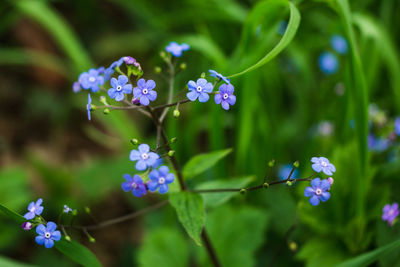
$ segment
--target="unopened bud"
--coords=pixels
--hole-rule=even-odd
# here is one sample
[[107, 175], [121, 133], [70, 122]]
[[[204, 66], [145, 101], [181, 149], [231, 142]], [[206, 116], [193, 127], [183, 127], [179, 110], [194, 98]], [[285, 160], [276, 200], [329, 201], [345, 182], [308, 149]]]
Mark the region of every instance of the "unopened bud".
[[247, 190], [243, 188], [243, 189], [240, 190], [241, 195], [242, 194], [244, 194], [248, 191]]
[[295, 161], [293, 164], [293, 165], [295, 168], [299, 168], [300, 163], [298, 162], [300, 161]]
[[275, 164], [275, 160], [274, 159], [270, 161], [269, 161], [268, 165], [269, 167], [273, 167]]
[[177, 118], [180, 116], [180, 111], [176, 109], [173, 111], [173, 115], [176, 119]]
[[69, 242], [71, 242], [71, 237], [67, 235], [66, 237], [65, 235], [65, 239]]
[[291, 181], [287, 181], [286, 184], [288, 186], [292, 186], [293, 183]]
[[106, 108], [103, 110], [103, 112], [106, 116], [107, 115], [110, 113], [110, 109]]
[[96, 242], [95, 238], [91, 237], [89, 238], [89, 242], [94, 243]]
[[179, 66], [181, 70], [185, 70], [187, 68], [187, 64], [185, 63], [181, 63], [180, 66]]
[[137, 98], [132, 98], [132, 102], [131, 100], [132, 104], [136, 105], [140, 104], [140, 100]]
[[270, 185], [266, 182], [262, 184], [264, 185], [263, 186], [264, 188], [268, 188], [269, 186]]
[[158, 66], [156, 67], [155, 67], [154, 71], [156, 71], [154, 72], [158, 74], [162, 72], [162, 68]]
[[93, 111], [97, 110], [96, 109], [96, 106], [92, 104], [90, 106], [90, 110]]
[[168, 153], [169, 158], [170, 157], [174, 156], [175, 152], [174, 150], [169, 150]]
[[106, 97], [104, 96], [100, 96], [100, 102], [104, 104], [104, 105], [108, 105], [107, 100], [106, 102]]
[[167, 54], [163, 51], [160, 52], [160, 57], [164, 59], [166, 58]]
[[139, 143], [138, 139], [134, 138], [129, 141], [134, 145], [137, 145]]
[[86, 213], [90, 214], [91, 212], [90, 208], [86, 206], [84, 209]]
[[170, 143], [172, 144], [177, 142], [177, 137], [174, 137], [170, 139]]
[[200, 76], [201, 78], [205, 78], [206, 76], [205, 72], [202, 72]]
[[328, 177], [330, 178], [327, 178], [328, 182], [332, 185], [334, 183], [334, 179], [332, 177]]
[[290, 250], [294, 252], [297, 251], [297, 243], [296, 243], [293, 241], [289, 241], [289, 242], [288, 246]]
[[28, 231], [32, 229], [33, 227], [32, 223], [28, 222], [24, 222], [21, 227], [22, 227], [23, 230]]

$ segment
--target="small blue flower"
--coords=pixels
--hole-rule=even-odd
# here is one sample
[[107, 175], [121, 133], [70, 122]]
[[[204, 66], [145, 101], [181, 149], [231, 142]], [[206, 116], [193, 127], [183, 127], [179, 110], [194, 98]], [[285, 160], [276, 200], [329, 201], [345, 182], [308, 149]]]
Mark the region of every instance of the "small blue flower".
[[321, 201], [326, 202], [330, 197], [331, 196], [329, 192], [326, 192], [330, 189], [331, 183], [326, 179], [322, 180], [322, 182], [320, 178], [316, 178], [311, 181], [311, 187], [306, 187], [304, 192], [304, 196], [309, 197], [310, 197], [309, 202], [314, 206], [318, 205]]
[[72, 89], [74, 93], [78, 93], [82, 89], [79, 82], [74, 82], [72, 88]]
[[192, 80], [188, 82], [188, 87], [189, 91], [187, 94], [188, 99], [192, 101], [194, 101], [198, 98], [200, 103], [201, 102], [207, 102], [209, 99], [209, 95], [207, 95], [213, 91], [213, 85], [205, 79], [201, 78], [199, 78], [196, 83]]
[[116, 101], [121, 101], [123, 100], [125, 96], [124, 94], [131, 94], [132, 92], [132, 86], [131, 84], [127, 84], [128, 80], [128, 77], [124, 75], [120, 75], [117, 81], [116, 77], [111, 79], [111, 86], [113, 87], [108, 90], [108, 94], [111, 98], [115, 98]]
[[236, 101], [236, 97], [234, 94], [233, 96], [234, 88], [231, 84], [222, 84], [219, 88], [219, 93], [217, 93], [214, 97], [215, 103], [217, 104], [221, 104], [223, 108], [223, 109], [228, 110], [230, 105], [234, 105]]
[[175, 57], [181, 57], [183, 51], [186, 51], [190, 49], [190, 47], [189, 45], [185, 43], [181, 44], [180, 45], [175, 42], [170, 42], [168, 46], [166, 46], [165, 50], [170, 53]]
[[328, 159], [324, 157], [314, 157], [311, 159], [312, 165], [312, 169], [316, 172], [318, 173], [322, 171], [327, 175], [332, 175], [336, 170], [335, 166], [331, 163], [330, 163]]
[[133, 178], [128, 174], [124, 174], [123, 176], [126, 181], [127, 182], [122, 183], [122, 189], [126, 192], [132, 191], [132, 194], [137, 197], [140, 197], [146, 194], [147, 192], [146, 187], [142, 179], [139, 175], [134, 175]]
[[343, 36], [339, 35], [333, 35], [330, 40], [331, 45], [332, 47], [337, 53], [342, 54], [346, 54], [348, 51], [348, 43], [346, 39]]
[[130, 153], [130, 160], [133, 161], [137, 161], [136, 166], [135, 166], [137, 170], [142, 171], [146, 170], [148, 166], [149, 167], [153, 167], [156, 163], [159, 157], [159, 155], [153, 152], [150, 152], [150, 146], [146, 144], [142, 144], [138, 146], [138, 150], [132, 150]]
[[169, 188], [168, 185], [169, 184], [173, 182], [175, 178], [174, 174], [170, 173], [169, 174], [169, 170], [167, 166], [161, 166], [158, 170], [154, 170], [150, 172], [149, 176], [150, 180], [147, 184], [147, 186], [150, 192], [155, 192], [159, 187], [159, 193], [163, 194], [167, 192]]
[[336, 56], [329, 52], [323, 52], [319, 57], [319, 66], [321, 70], [324, 74], [333, 74], [337, 72], [339, 65], [338, 61]]
[[211, 76], [214, 77], [215, 77], [219, 79], [224, 81], [225, 83], [230, 84], [230, 79], [226, 78], [226, 77], [219, 73], [214, 70], [209, 69], [211, 70], [209, 70]]
[[92, 100], [90, 94], [88, 94], [88, 102], [86, 107], [87, 109], [87, 113], [88, 119], [90, 122], [91, 118], [91, 104]]
[[66, 213], [72, 212], [72, 209], [66, 205], [64, 205], [63, 208], [63, 212]]
[[397, 135], [400, 136], [400, 117], [396, 117], [394, 123], [394, 130]]
[[97, 68], [97, 70], [99, 73], [100, 74], [104, 74], [105, 70], [105, 67], [101, 66], [102, 67]]
[[153, 90], [156, 86], [156, 83], [152, 80], [148, 80], [146, 83], [146, 80], [142, 78], [137, 82], [137, 87], [135, 87], [133, 91], [134, 97], [134, 98], [139, 99], [141, 105], [145, 106], [149, 105], [150, 101], [155, 101], [157, 97], [157, 92]]
[[391, 140], [389, 139], [380, 138], [376, 138], [373, 134], [369, 134], [368, 137], [368, 148], [372, 151], [381, 152], [387, 150], [391, 144]]
[[44, 245], [46, 248], [50, 248], [54, 246], [54, 241], [59, 241], [61, 238], [61, 232], [56, 230], [57, 226], [54, 222], [48, 222], [46, 227], [42, 224], [38, 225], [36, 228], [36, 232], [38, 235], [35, 239], [36, 243], [40, 245]]
[[124, 57], [121, 57], [120, 59], [112, 63], [104, 72], [104, 78], [106, 81], [110, 80], [115, 71], [115, 70], [118, 66], [118, 69], [124, 62]]
[[43, 201], [42, 198], [39, 198], [36, 202], [32, 202], [28, 205], [27, 209], [28, 211], [24, 216], [25, 219], [29, 220], [35, 218], [36, 215], [40, 215], [43, 211], [44, 208], [41, 205]]
[[[285, 164], [279, 167], [278, 175], [279, 179], [284, 180], [288, 178], [293, 168], [293, 164]], [[298, 177], [299, 172], [297, 168], [295, 168], [292, 174], [291, 178], [295, 178]]]
[[95, 69], [91, 69], [87, 72], [82, 73], [79, 77], [79, 82], [81, 87], [86, 90], [90, 89], [94, 93], [99, 91], [100, 89], [99, 85], [100, 86], [101, 86], [105, 83], [104, 77], [100, 76], [99, 71]]

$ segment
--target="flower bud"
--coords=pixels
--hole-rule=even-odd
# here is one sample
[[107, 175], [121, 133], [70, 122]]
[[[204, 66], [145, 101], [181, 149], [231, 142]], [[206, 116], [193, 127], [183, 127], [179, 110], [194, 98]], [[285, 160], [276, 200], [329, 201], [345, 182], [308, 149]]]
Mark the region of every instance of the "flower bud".
[[156, 72], [154, 73], [160, 74], [162, 72], [162, 68], [158, 66], [156, 67], [155, 67], [154, 71]]
[[244, 194], [248, 191], [244, 188], [240, 190], [241, 195], [242, 194]]
[[291, 181], [287, 181], [286, 184], [288, 186], [292, 186], [293, 183]]
[[332, 177], [328, 177], [330, 178], [327, 178], [328, 182], [332, 185], [334, 183], [334, 179]]
[[266, 182], [262, 184], [264, 185], [263, 186], [264, 188], [268, 188], [269, 186], [270, 185]]
[[28, 222], [24, 222], [21, 227], [22, 227], [23, 230], [28, 231], [32, 229], [33, 227], [32, 223]]
[[269, 167], [273, 167], [275, 164], [275, 160], [274, 159], [270, 161], [269, 161], [268, 165]]
[[205, 78], [206, 76], [205, 72], [202, 72], [200, 76], [201, 78]]
[[180, 111], [176, 109], [173, 111], [173, 115], [176, 119], [177, 118], [180, 116]]
[[297, 244], [293, 241], [289, 241], [288, 246], [290, 250], [294, 252], [297, 251]]
[[107, 115], [110, 113], [110, 109], [106, 108], [103, 110], [103, 112], [106, 116]]
[[187, 64], [185, 63], [181, 63], [180, 66], [179, 66], [181, 70], [185, 70], [187, 68]]
[[170, 157], [174, 156], [175, 152], [174, 150], [169, 150], [168, 153], [169, 158]]
[[95, 238], [91, 237], [89, 238], [89, 242], [94, 243], [96, 242]]
[[174, 137], [170, 139], [170, 143], [172, 144], [177, 142], [177, 137]]
[[108, 104], [106, 100], [106, 97], [104, 96], [100, 96], [100, 102], [107, 106]]
[[293, 165], [295, 168], [299, 168], [300, 163], [298, 162], [300, 161], [295, 161], [293, 164]]
[[140, 101], [138, 98], [132, 98], [132, 102], [131, 100], [132, 104], [137, 105], [141, 102]]
[[90, 208], [86, 206], [84, 209], [86, 213], [90, 214], [91, 212]]
[[92, 104], [90, 106], [90, 110], [93, 111], [97, 110], [96, 109], [96, 106]]
[[65, 235], [65, 239], [69, 242], [71, 242], [71, 237], [67, 235], [66, 237]]
[[167, 54], [163, 51], [160, 52], [160, 57], [164, 59], [166, 58]]
[[129, 141], [134, 145], [137, 145], [139, 143], [138, 139], [134, 138]]

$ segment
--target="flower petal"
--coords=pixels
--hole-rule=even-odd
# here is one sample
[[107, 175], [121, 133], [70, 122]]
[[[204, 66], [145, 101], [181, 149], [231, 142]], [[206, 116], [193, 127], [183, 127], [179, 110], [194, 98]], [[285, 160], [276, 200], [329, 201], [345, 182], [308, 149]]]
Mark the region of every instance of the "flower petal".
[[197, 87], [196, 83], [194, 81], [190, 80], [188, 83], [188, 87], [194, 89], [198, 88]]
[[36, 233], [40, 235], [44, 235], [46, 231], [46, 227], [42, 224], [41, 224], [37, 226], [36, 229]]
[[229, 103], [226, 101], [222, 101], [222, 104], [221, 104], [223, 108], [223, 109], [228, 110], [229, 110]]
[[150, 148], [148, 144], [140, 144], [138, 147], [138, 149], [141, 154], [148, 153], [150, 150]]
[[146, 86], [145, 87], [149, 90], [151, 90], [155, 88], [156, 86], [156, 84], [154, 80], [149, 80], [146, 82]]
[[314, 163], [316, 164], [312, 164], [312, 168], [315, 172], [319, 172], [318, 173], [322, 171], [323, 168], [322, 167], [319, 163]]
[[323, 195], [320, 196], [320, 200], [324, 202], [328, 200], [330, 197], [331, 196], [329, 192], [325, 192], [321, 194]]
[[51, 238], [56, 241], [59, 241], [61, 239], [61, 235], [60, 231], [55, 231], [51, 234]]
[[122, 101], [125, 97], [124, 93], [120, 92], [116, 92], [115, 96], [115, 100], [118, 101]]
[[124, 85], [128, 82], [128, 77], [124, 75], [119, 75], [118, 80], [119, 85], [123, 86]]
[[187, 93], [187, 98], [192, 101], [195, 101], [199, 95], [199, 93], [197, 91], [193, 90]]
[[36, 243], [40, 245], [43, 245], [45, 241], [45, 237], [40, 235], [41, 236], [36, 236], [35, 239]]
[[167, 184], [169, 184], [173, 182], [175, 178], [175, 175], [173, 173], [169, 173], [165, 178]]
[[141, 78], [137, 83], [138, 87], [142, 89], [145, 88], [146, 84], [146, 83], [145, 79]]
[[46, 248], [50, 248], [54, 246], [54, 241], [51, 239], [45, 239], [44, 241], [44, 245]]
[[135, 150], [131, 150], [130, 155], [129, 157], [131, 161], [135, 161], [140, 159], [140, 157], [141, 153], [139, 151]]
[[316, 178], [312, 180], [311, 183], [312, 188], [314, 188], [314, 189], [318, 187], [320, 187], [321, 181], [321, 179], [320, 178]]
[[157, 92], [153, 90], [149, 90], [151, 91], [148, 91], [148, 95], [146, 96], [150, 99], [148, 100], [155, 101], [157, 97]]
[[313, 196], [309, 199], [309, 201], [311, 204], [311, 205], [315, 206], [319, 204], [320, 201], [319, 198], [315, 195]]
[[162, 194], [167, 193], [169, 188], [167, 184], [163, 184], [159, 186], [159, 193]]
[[50, 221], [50, 222], [47, 223], [47, 228], [46, 226], [47, 231], [52, 232], [56, 230], [57, 226], [55, 223]]
[[135, 167], [137, 170], [142, 171], [146, 170], [147, 166], [144, 160], [140, 160], [136, 163]]
[[157, 190], [158, 184], [158, 183], [153, 181], [149, 181], [147, 184], [147, 187], [150, 192], [153, 192]]
[[149, 100], [147, 96], [142, 95], [140, 98], [140, 101], [141, 105], [145, 106], [149, 105]]
[[314, 194], [314, 190], [310, 187], [306, 187], [304, 191], [304, 196], [309, 197], [313, 196]]
[[111, 83], [112, 88], [116, 89], [118, 85], [118, 82], [116, 78], [111, 78], [110, 85]]
[[208, 101], [209, 99], [209, 95], [207, 93], [203, 92], [201, 92], [199, 96], [199, 102], [202, 102], [203, 103]]

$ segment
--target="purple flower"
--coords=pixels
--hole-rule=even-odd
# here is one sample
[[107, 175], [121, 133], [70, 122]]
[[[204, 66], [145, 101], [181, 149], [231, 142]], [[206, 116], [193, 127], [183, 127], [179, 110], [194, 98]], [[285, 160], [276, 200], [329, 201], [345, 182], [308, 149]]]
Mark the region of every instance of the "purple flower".
[[217, 104], [221, 104], [224, 110], [229, 110], [229, 105], [234, 105], [236, 101], [236, 97], [234, 94], [233, 96], [234, 88], [231, 84], [222, 84], [219, 88], [219, 93], [217, 93], [214, 97], [215, 103]]
[[310, 197], [309, 202], [314, 206], [318, 205], [321, 201], [325, 202], [326, 201], [330, 198], [330, 194], [331, 193], [327, 192], [330, 188], [331, 184], [330, 183], [327, 179], [322, 180], [322, 182], [320, 178], [316, 178], [311, 181], [311, 187], [306, 187], [304, 192], [304, 196], [309, 197]]
[[91, 69], [87, 72], [82, 73], [79, 77], [79, 81], [80, 85], [83, 89], [90, 89], [94, 93], [99, 91], [100, 90], [99, 86], [103, 85], [105, 81], [103, 77], [99, 74], [98, 70], [94, 69]]
[[36, 243], [40, 245], [44, 245], [46, 248], [50, 248], [54, 246], [54, 241], [58, 241], [61, 239], [61, 235], [60, 231], [56, 231], [57, 225], [53, 222], [48, 222], [46, 227], [42, 224], [41, 224], [36, 227], [36, 231], [38, 235], [35, 239]]
[[[284, 164], [279, 168], [278, 175], [279, 179], [284, 180], [288, 178], [293, 168], [293, 164]], [[297, 168], [295, 168], [292, 174], [291, 178], [296, 177], [298, 177], [298, 174], [299, 172]]]
[[131, 84], [127, 84], [128, 80], [128, 77], [124, 75], [120, 75], [117, 81], [116, 77], [111, 79], [111, 86], [113, 87], [108, 90], [108, 94], [111, 98], [115, 98], [116, 101], [121, 101], [125, 98], [124, 94], [130, 94], [132, 91], [132, 86]]
[[130, 160], [133, 161], [137, 161], [136, 166], [135, 166], [137, 170], [142, 171], [146, 170], [147, 167], [152, 167], [156, 163], [158, 158], [159, 158], [159, 155], [153, 152], [150, 152], [150, 147], [146, 144], [142, 144], [138, 146], [138, 150], [132, 150], [130, 153]]
[[137, 87], [135, 87], [133, 91], [134, 97], [135, 98], [139, 99], [141, 105], [145, 106], [149, 105], [150, 101], [154, 101], [157, 97], [157, 92], [153, 90], [156, 86], [156, 83], [152, 80], [148, 80], [146, 83], [146, 80], [142, 78], [137, 82]]
[[87, 109], [87, 113], [88, 119], [90, 122], [91, 118], [91, 104], [92, 100], [90, 94], [88, 94], [88, 102], [86, 107]]
[[134, 175], [133, 177], [127, 174], [124, 174], [123, 176], [126, 181], [127, 182], [122, 183], [122, 189], [126, 192], [132, 191], [132, 194], [137, 197], [140, 197], [146, 194], [147, 192], [145, 185], [143, 181], [139, 175]]
[[169, 174], [169, 170], [167, 166], [161, 166], [158, 170], [154, 170], [150, 172], [149, 176], [150, 180], [147, 184], [147, 186], [150, 192], [155, 192], [159, 187], [159, 193], [163, 194], [167, 192], [169, 188], [168, 185], [169, 184], [173, 182], [175, 178], [174, 174], [170, 173]]
[[201, 102], [207, 102], [209, 99], [209, 95], [207, 95], [213, 91], [213, 85], [205, 79], [201, 78], [199, 78], [196, 83], [192, 80], [188, 82], [188, 85], [189, 91], [187, 94], [188, 99], [192, 101], [194, 101], [198, 98], [200, 103]]
[[336, 56], [329, 52], [325, 52], [321, 54], [319, 58], [319, 66], [321, 70], [324, 74], [333, 74], [337, 72], [339, 65], [338, 61]]
[[24, 222], [21, 226], [23, 230], [28, 231], [32, 229], [33, 227], [33, 225], [29, 222]]
[[186, 51], [190, 49], [190, 47], [187, 43], [179, 44], [175, 42], [170, 42], [168, 46], [166, 46], [165, 50], [170, 53], [175, 57], [181, 57], [183, 51]]
[[226, 77], [219, 73], [214, 70], [209, 69], [211, 70], [209, 70], [211, 76], [214, 77], [215, 77], [219, 79], [224, 81], [225, 83], [230, 84], [230, 79], [226, 78]]
[[394, 122], [394, 130], [397, 135], [400, 136], [400, 117], [396, 117], [396, 118]]
[[82, 89], [79, 82], [74, 82], [72, 88], [74, 93], [78, 93]]
[[135, 58], [129, 56], [125, 56], [124, 58], [123, 56], [123, 59], [125, 63], [125, 64], [130, 65], [134, 65], [135, 63], [135, 67], [137, 63]]
[[107, 81], [111, 79], [111, 77], [114, 73], [115, 69], [120, 67], [123, 63], [124, 61], [123, 57], [118, 60], [112, 63], [104, 72], [104, 79]]
[[398, 203], [393, 203], [392, 205], [388, 204], [384, 206], [383, 211], [382, 219], [383, 221], [387, 221], [390, 226], [392, 226], [394, 221], [399, 214], [399, 208]]
[[63, 208], [63, 212], [66, 213], [72, 212], [72, 209], [66, 205], [64, 205]]
[[30, 220], [34, 218], [35, 218], [36, 215], [40, 215], [43, 211], [44, 208], [41, 205], [43, 201], [42, 198], [39, 198], [36, 202], [32, 202], [27, 206], [28, 211], [24, 216], [25, 219]]
[[343, 36], [339, 35], [333, 35], [330, 40], [330, 43], [332, 47], [337, 53], [342, 54], [346, 54], [348, 50], [348, 45], [347, 41]]
[[332, 175], [336, 170], [335, 166], [331, 163], [330, 163], [328, 159], [324, 157], [313, 157], [311, 160], [312, 164], [312, 168], [315, 172], [319, 172], [318, 173], [322, 171], [327, 175]]

